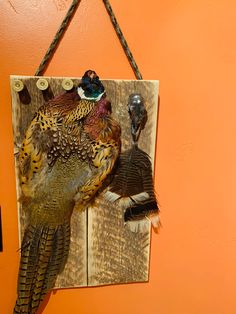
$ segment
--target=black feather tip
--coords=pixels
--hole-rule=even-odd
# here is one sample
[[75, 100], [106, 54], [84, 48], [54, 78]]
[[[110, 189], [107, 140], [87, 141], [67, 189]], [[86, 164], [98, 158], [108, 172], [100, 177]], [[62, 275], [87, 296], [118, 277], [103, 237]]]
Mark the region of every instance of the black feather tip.
[[124, 220], [125, 222], [135, 220], [140, 220], [144, 218], [148, 215], [152, 213], [158, 213], [159, 211], [158, 205], [156, 201], [154, 200], [152, 201], [139, 204], [136, 204], [126, 209], [125, 213], [124, 214]]

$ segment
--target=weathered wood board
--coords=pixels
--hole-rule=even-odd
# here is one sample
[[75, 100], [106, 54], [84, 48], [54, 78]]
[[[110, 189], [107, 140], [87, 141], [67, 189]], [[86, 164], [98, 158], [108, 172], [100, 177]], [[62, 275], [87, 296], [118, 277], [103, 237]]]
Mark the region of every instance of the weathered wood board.
[[[142, 224], [142, 229], [131, 230], [128, 224], [124, 224], [122, 209], [108, 202], [101, 193], [97, 198], [93, 206], [82, 212], [73, 211], [71, 222], [72, 229], [71, 234], [71, 241], [69, 257], [64, 272], [57, 278], [56, 288], [105, 285], [112, 284], [148, 281], [149, 271], [150, 231], [150, 224], [148, 220]], [[131, 147], [130, 122], [127, 107], [128, 96], [133, 93], [141, 93], [144, 98], [148, 116], [148, 120], [145, 128], [142, 132], [139, 141], [139, 147], [151, 156], [153, 161], [155, 152], [158, 100], [158, 81], [103, 80], [107, 95], [112, 104], [112, 115], [120, 123], [122, 130], [122, 151]], [[18, 152], [26, 130], [37, 109], [45, 102], [42, 91], [37, 88], [36, 83], [39, 77], [11, 76], [11, 86], [16, 79], [21, 79], [28, 92], [28, 101], [23, 103], [19, 93], [11, 88], [15, 155], [16, 175], [19, 216], [19, 235], [21, 240], [24, 229], [25, 214], [20, 201], [21, 190], [18, 180]], [[50, 92], [55, 96], [63, 92], [62, 82], [63, 78], [44, 77], [49, 83]], [[80, 83], [80, 78], [71, 78], [76, 86]]]

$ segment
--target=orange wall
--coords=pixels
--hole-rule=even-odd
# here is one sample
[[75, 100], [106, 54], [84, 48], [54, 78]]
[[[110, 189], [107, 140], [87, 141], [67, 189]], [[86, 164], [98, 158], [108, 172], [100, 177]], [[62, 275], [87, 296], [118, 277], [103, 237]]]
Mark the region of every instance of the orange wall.
[[[160, 1], [111, 0], [111, 3], [144, 78], [160, 80], [160, 105], [156, 170], [156, 186], [161, 206], [163, 227], [159, 235], [153, 234], [150, 283], [106, 287], [60, 290], [51, 296], [44, 313], [123, 314], [210, 314], [236, 314], [235, 288], [236, 278], [236, 148], [235, 144], [236, 132], [236, 4], [235, 0], [164, 0]], [[14, 303], [18, 262], [18, 252], [16, 203], [9, 81], [9, 74], [33, 75], [69, 6], [70, 0], [5, 0], [0, 2], [0, 105], [1, 151], [0, 156], [1, 176], [0, 201], [2, 206], [4, 252], [0, 254], [0, 314], [10, 314]], [[83, 0], [45, 75], [79, 76], [88, 68], [95, 68], [101, 78], [135, 78], [129, 66], [113, 30], [101, 0]]]

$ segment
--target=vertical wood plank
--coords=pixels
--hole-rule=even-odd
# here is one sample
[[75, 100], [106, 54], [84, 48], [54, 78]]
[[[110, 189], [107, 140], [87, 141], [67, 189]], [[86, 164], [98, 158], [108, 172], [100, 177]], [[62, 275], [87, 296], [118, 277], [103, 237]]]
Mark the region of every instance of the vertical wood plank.
[[[107, 202], [102, 193], [97, 199], [95, 205], [89, 209], [88, 232], [88, 285], [92, 286], [134, 282], [143, 282], [148, 280], [149, 272], [150, 230], [150, 224], [148, 221], [140, 223], [133, 222], [138, 225], [135, 231], [130, 229], [129, 224], [124, 225], [123, 214], [123, 210], [116, 205]], [[130, 121], [127, 109], [128, 96], [133, 93], [140, 93], [144, 97], [146, 108], [148, 112], [148, 120], [145, 129], [142, 131], [139, 142], [139, 147], [149, 154], [153, 162], [154, 159], [156, 136], [158, 83], [147, 81], [107, 81], [103, 81], [107, 92], [107, 97], [111, 100], [113, 116], [118, 120], [121, 125], [122, 131], [122, 151], [129, 149], [131, 146]], [[138, 227], [142, 225], [142, 229]]]

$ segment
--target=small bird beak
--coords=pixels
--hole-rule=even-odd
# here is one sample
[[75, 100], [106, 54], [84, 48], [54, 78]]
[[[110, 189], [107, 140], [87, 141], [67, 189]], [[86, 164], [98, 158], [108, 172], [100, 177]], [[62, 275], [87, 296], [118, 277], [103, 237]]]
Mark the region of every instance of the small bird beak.
[[136, 126], [135, 127], [132, 123], [131, 126], [131, 131], [132, 137], [134, 142], [137, 142], [139, 138], [142, 128], [141, 129], [141, 124], [139, 124]]

